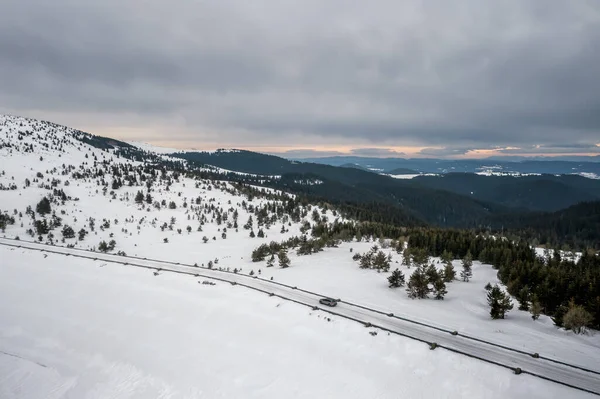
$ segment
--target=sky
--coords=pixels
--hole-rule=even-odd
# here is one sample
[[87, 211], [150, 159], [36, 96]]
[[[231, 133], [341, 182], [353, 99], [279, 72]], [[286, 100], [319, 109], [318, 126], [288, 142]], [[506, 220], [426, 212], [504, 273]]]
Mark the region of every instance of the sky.
[[336, 155], [467, 158], [495, 155], [600, 155], [600, 2], [596, 0], [506, 0], [502, 1], [456, 0], [349, 2], [345, 0], [172, 0], [105, 0], [99, 3], [76, 0], [3, 0], [0, 15], [0, 112], [51, 121], [104, 136], [183, 149], [241, 148], [298, 157]]

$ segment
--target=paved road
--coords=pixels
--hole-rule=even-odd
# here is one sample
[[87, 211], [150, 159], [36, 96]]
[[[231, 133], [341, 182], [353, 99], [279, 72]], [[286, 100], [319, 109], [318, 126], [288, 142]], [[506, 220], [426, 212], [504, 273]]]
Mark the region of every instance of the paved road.
[[82, 250], [0, 238], [0, 245], [50, 252], [71, 256], [75, 256], [111, 262], [125, 263], [129, 266], [164, 271], [195, 275], [200, 278], [211, 278], [241, 285], [310, 306], [316, 306], [325, 311], [392, 332], [428, 343], [436, 343], [439, 347], [514, 370], [520, 368], [522, 372], [592, 393], [600, 396], [600, 371], [586, 370], [542, 359], [535, 358], [529, 354], [523, 353], [493, 345], [487, 344], [468, 338], [418, 324], [384, 313], [362, 308], [355, 305], [342, 302], [332, 309], [318, 304], [319, 294], [308, 292], [294, 287], [277, 284], [270, 281], [250, 276], [167, 262], [86, 251]]

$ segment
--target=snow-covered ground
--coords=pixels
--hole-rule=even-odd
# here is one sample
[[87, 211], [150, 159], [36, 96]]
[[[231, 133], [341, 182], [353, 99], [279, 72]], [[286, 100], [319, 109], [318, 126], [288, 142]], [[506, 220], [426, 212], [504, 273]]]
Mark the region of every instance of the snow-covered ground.
[[391, 177], [397, 179], [412, 179], [419, 176], [439, 176], [436, 174], [429, 173], [409, 174], [387, 174], [383, 173], [383, 174]]
[[507, 370], [443, 350], [430, 351], [425, 344], [380, 332], [374, 337], [360, 324], [329, 316], [287, 301], [226, 284], [202, 285], [195, 278], [165, 273], [155, 276], [147, 271], [57, 255], [0, 247], [0, 321], [0, 398], [13, 398], [342, 398], [586, 398], [590, 395], [526, 375], [516, 376]]
[[[158, 277], [109, 265], [100, 268], [88, 261], [0, 249], [0, 352], [0, 398], [125, 397], [362, 397], [579, 397], [580, 393], [532, 377], [517, 376], [487, 364], [445, 352], [428, 350], [425, 345], [381, 333], [373, 338], [363, 327], [341, 319], [329, 322], [299, 306], [229, 286], [199, 286], [195, 280], [165, 274]], [[290, 252], [291, 268], [284, 269], [250, 261], [250, 252], [261, 244], [299, 236], [303, 222], [312, 223], [313, 209], [332, 222], [340, 216], [316, 207], [306, 208], [301, 223], [293, 223], [284, 215], [259, 227], [255, 209], [279, 205], [276, 200], [240, 195], [230, 183], [191, 179], [166, 172], [167, 180], [156, 179], [151, 187], [152, 204], [134, 202], [137, 191], [149, 193], [139, 171], [134, 172], [136, 183], [111, 190], [111, 167], [135, 168], [141, 165], [73, 139], [77, 132], [64, 127], [51, 127], [26, 119], [0, 116], [0, 188], [0, 209], [15, 217], [15, 224], [8, 226], [3, 236], [34, 240], [39, 237], [26, 234], [35, 221], [25, 211], [58, 188], [72, 199], [51, 204], [57, 216], [76, 231], [88, 229], [87, 237], [61, 240], [61, 226], [53, 230], [55, 244], [95, 250], [101, 241], [115, 240], [115, 250], [129, 255], [202, 265], [212, 261], [218, 267], [258, 273], [266, 277], [451, 329], [470, 335], [596, 369], [600, 358], [600, 334], [577, 336], [554, 327], [550, 319], [544, 316], [534, 322], [526, 311], [511, 310], [506, 320], [490, 320], [484, 284], [499, 282], [492, 267], [475, 262], [473, 279], [467, 283], [456, 281], [449, 284], [445, 300], [409, 300], [404, 289], [388, 289], [387, 274], [359, 268], [351, 255], [368, 251], [375, 241], [346, 243], [306, 257]], [[392, 269], [399, 267], [407, 277], [413, 270], [400, 265], [401, 257], [393, 252]], [[153, 204], [175, 202], [175, 210]], [[238, 214], [238, 228], [231, 227], [234, 212]], [[266, 236], [250, 238], [250, 230]], [[74, 172], [90, 174], [76, 180]], [[89, 228], [90, 218], [95, 219], [95, 230]], [[251, 229], [243, 228], [252, 215]], [[229, 219], [217, 221], [225, 213]]]

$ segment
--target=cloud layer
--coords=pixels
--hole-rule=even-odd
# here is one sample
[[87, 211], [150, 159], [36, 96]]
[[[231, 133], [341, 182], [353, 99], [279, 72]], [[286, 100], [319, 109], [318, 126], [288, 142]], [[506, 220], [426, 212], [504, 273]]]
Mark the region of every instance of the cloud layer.
[[405, 2], [389, 1], [352, 4], [342, 0], [254, 1], [231, 0], [209, 1], [108, 0], [95, 4], [73, 0], [7, 0], [0, 15], [0, 111], [53, 119], [60, 123], [109, 131], [126, 139], [131, 130], [154, 141], [203, 145], [294, 147], [298, 148], [337, 147], [376, 148], [371, 154], [386, 155], [379, 147], [420, 147], [423, 155], [461, 155], [472, 149], [508, 148], [542, 148], [548, 152], [585, 152], [600, 141], [600, 4], [595, 0], [482, 2], [478, 0]]

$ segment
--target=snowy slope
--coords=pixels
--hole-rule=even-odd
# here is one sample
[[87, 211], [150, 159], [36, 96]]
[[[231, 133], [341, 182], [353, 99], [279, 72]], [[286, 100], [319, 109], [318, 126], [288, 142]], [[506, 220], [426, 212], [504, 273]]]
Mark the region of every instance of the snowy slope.
[[[398, 338], [362, 337], [365, 329], [343, 320], [325, 327], [302, 309], [284, 303], [274, 310], [272, 301], [225, 287], [209, 287], [216, 296], [196, 298], [197, 282], [185, 292], [179, 279], [167, 288], [135, 272], [112, 271], [96, 285], [96, 271], [78, 271], [79, 262], [54, 259], [41, 265], [25, 252], [1, 252], [0, 260], [2, 278], [1, 303], [12, 304], [17, 293], [27, 291], [32, 303], [44, 303], [39, 311], [32, 304], [17, 315], [5, 305], [0, 320], [13, 320], [8, 333], [1, 323], [0, 350], [8, 352], [12, 345], [31, 355], [40, 352], [44, 345], [30, 336], [23, 342], [7, 341], [13, 332], [26, 327], [35, 335], [46, 324], [52, 325], [52, 296], [64, 306], [68, 303], [75, 305], [72, 316], [59, 320], [47, 339], [70, 343], [72, 331], [91, 323], [92, 329], [109, 331], [113, 339], [98, 351], [98, 368], [128, 369], [135, 376], [122, 382], [131, 388], [132, 396], [121, 390], [114, 397], [141, 397], [147, 388], [153, 398], [164, 388], [164, 397], [197, 397], [239, 397], [244, 388], [257, 397], [271, 397], [283, 386], [291, 389], [289, 397], [379, 397], [395, 397], [401, 388], [386, 370], [391, 368], [419, 380], [411, 383], [410, 397], [423, 397], [434, 380], [441, 377], [450, 397], [496, 397], [505, 388], [519, 398], [533, 393], [521, 383], [530, 377], [505, 375], [505, 371], [468, 359], [444, 357], [430, 365], [431, 355]], [[404, 290], [387, 288], [387, 273], [359, 269], [350, 252], [365, 252], [376, 243], [368, 238], [304, 257], [290, 251], [291, 268], [267, 267], [265, 262], [252, 263], [250, 253], [259, 245], [300, 235], [303, 223], [312, 222], [311, 213], [315, 209], [330, 222], [342, 219], [331, 210], [302, 206], [300, 220], [294, 222], [286, 210], [259, 222], [257, 210], [281, 206], [280, 200], [244, 194], [230, 183], [190, 178], [117, 156], [113, 150], [100, 150], [78, 140], [84, 132], [23, 118], [0, 116], [0, 210], [14, 217], [16, 223], [8, 226], [3, 236], [39, 241], [34, 221], [55, 217], [26, 214], [45, 196], [53, 197], [52, 208], [61, 225], [41, 237], [43, 243], [97, 250], [101, 242], [115, 240], [115, 253], [203, 265], [249, 273], [259, 273], [264, 277], [321, 292], [495, 342], [596, 369], [600, 355], [600, 335], [578, 336], [555, 328], [547, 316], [533, 322], [527, 313], [513, 309], [506, 320], [490, 320], [483, 285], [498, 282], [492, 267], [475, 262], [473, 279], [469, 283], [451, 282], [445, 301], [408, 299]], [[51, 347], [41, 360], [58, 359], [63, 352], [73, 354], [66, 360], [45, 368], [10, 355], [0, 356], [0, 380], [10, 381], [11, 390], [42, 384], [60, 397], [61, 385], [68, 393], [72, 386], [83, 386], [71, 392], [107, 397], [120, 372], [96, 382], [93, 376], [82, 377], [75, 372], [91, 360], [78, 357], [83, 353], [94, 358], [94, 346], [108, 339], [99, 332], [88, 339], [81, 336], [78, 348]], [[226, 336], [230, 342], [244, 342], [257, 348], [241, 354], [244, 361], [238, 367], [237, 344], [226, 348], [217, 370], [229, 369], [243, 375], [242, 367], [257, 369], [231, 386], [231, 377], [206, 379], [209, 388], [195, 385], [192, 372], [179, 379], [148, 355], [164, 345], [166, 349], [156, 354], [169, 365], [206, 371], [195, 357], [186, 357], [184, 348], [173, 348], [169, 340], [179, 339], [165, 330], [175, 330], [196, 345], [198, 340]], [[65, 282], [57, 281], [45, 288], [25, 289], [29, 283], [15, 270], [14, 265], [29, 275], [58, 274]], [[155, 323], [161, 332], [140, 346], [132, 358], [118, 359], [135, 334], [149, 334]], [[226, 327], [216, 328], [214, 336], [205, 330], [223, 320], [218, 311], [235, 307], [229, 317], [240, 322], [225, 333]], [[356, 377], [352, 363], [366, 357], [380, 376]], [[318, 341], [314, 349], [329, 355], [316, 358], [295, 341], [308, 338]], [[271, 340], [290, 353], [286, 363], [265, 350]], [[62, 239], [61, 229], [68, 224], [76, 233], [83, 229], [88, 233], [81, 241], [78, 237]], [[132, 317], [131, 323], [121, 320], [111, 331], [110, 312], [123, 312]], [[555, 384], [536, 380], [526, 385], [565, 394]], [[327, 390], [320, 396], [306, 386], [314, 378]], [[258, 321], [279, 332], [280, 342], [264, 332]], [[329, 368], [352, 368], [345, 374], [336, 372], [332, 383], [328, 382]], [[135, 301], [140, 292], [158, 294], [160, 299], [145, 298], [143, 304]], [[135, 203], [138, 191], [151, 195], [151, 202]], [[478, 374], [477, 368], [504, 376], [498, 380]], [[108, 318], [94, 328], [94, 311]], [[276, 370], [285, 370], [281, 377], [257, 377], [261, 373], [272, 374]], [[115, 169], [125, 184], [113, 189]], [[88, 290], [95, 295], [79, 304], [77, 299]], [[407, 277], [414, 270], [393, 263], [392, 269], [399, 266]], [[216, 361], [217, 354], [210, 352], [201, 361]], [[371, 345], [382, 345], [371, 355], [364, 354]], [[304, 370], [296, 385], [293, 371]], [[30, 376], [41, 379], [33, 384], [23, 383]], [[55, 190], [62, 190], [67, 198], [63, 201]], [[399, 350], [392, 356], [381, 348]], [[363, 395], [352, 395], [354, 384]], [[323, 369], [314, 369], [314, 362], [323, 363]], [[387, 249], [397, 263], [401, 257]], [[580, 394], [569, 389], [567, 397]], [[432, 397], [446, 397], [443, 390]], [[262, 231], [265, 237], [249, 237]], [[350, 343], [338, 342], [340, 335]], [[143, 305], [156, 310], [142, 310]]]
[[3, 299], [0, 303], [0, 398], [314, 398], [562, 398], [584, 398], [592, 396], [525, 375], [515, 377], [510, 371], [442, 350], [430, 351], [425, 344], [383, 333], [373, 336], [360, 324], [327, 316], [295, 304], [227, 284], [203, 285], [189, 277], [165, 274], [155, 277], [150, 272], [56, 255], [48, 255], [1, 247], [0, 290]]

